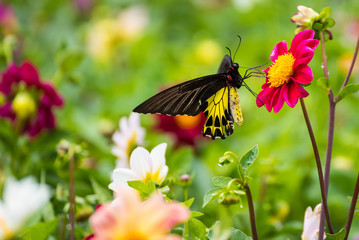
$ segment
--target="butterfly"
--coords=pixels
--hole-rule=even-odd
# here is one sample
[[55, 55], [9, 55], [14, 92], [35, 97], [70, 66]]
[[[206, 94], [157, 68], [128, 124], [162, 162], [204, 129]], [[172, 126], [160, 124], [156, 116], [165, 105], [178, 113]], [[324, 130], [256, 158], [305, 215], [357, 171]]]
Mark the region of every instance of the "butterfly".
[[150, 114], [159, 113], [173, 116], [180, 115], [184, 115], [195, 116], [201, 112], [207, 117], [202, 132], [203, 136], [208, 136], [213, 139], [218, 138], [224, 139], [233, 133], [234, 128], [233, 123], [241, 125], [243, 121], [243, 117], [238, 94], [236, 89], [240, 88], [244, 85], [252, 94], [256, 95], [244, 82], [245, 79], [250, 77], [252, 73], [247, 74], [247, 71], [254, 68], [248, 68], [243, 77], [238, 72], [239, 66], [237, 63], [233, 63], [232, 59], [229, 55], [225, 55], [216, 74], [201, 77], [184, 82], [164, 90], [140, 104], [132, 111], [139, 113]]

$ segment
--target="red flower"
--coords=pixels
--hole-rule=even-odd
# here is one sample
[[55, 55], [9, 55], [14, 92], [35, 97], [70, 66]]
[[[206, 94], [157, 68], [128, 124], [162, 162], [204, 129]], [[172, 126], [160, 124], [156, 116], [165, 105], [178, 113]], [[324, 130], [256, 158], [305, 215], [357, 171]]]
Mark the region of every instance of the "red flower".
[[192, 117], [192, 116], [181, 115], [173, 117], [174, 116], [160, 115], [156, 115], [158, 122], [156, 128], [162, 131], [170, 133], [175, 137], [177, 145], [190, 145], [194, 146], [196, 141], [197, 137], [202, 136], [202, 129], [206, 119], [203, 113], [201, 113], [196, 116]]
[[55, 126], [55, 118], [53, 114], [53, 106], [63, 106], [63, 100], [53, 87], [50, 82], [41, 82], [38, 75], [37, 71], [31, 63], [25, 62], [19, 67], [12, 63], [8, 68], [7, 71], [2, 74], [0, 84], [0, 94], [4, 98], [2, 102], [0, 102], [0, 115], [1, 117], [10, 119], [15, 126], [20, 126], [22, 132], [27, 133], [32, 137], [34, 137], [44, 129], [53, 129]]
[[307, 85], [311, 83], [313, 79], [313, 75], [311, 69], [308, 65], [314, 54], [315, 49], [319, 43], [319, 41], [313, 38], [315, 34], [313, 30], [306, 30], [297, 34], [294, 38], [288, 52], [286, 41], [279, 42], [273, 49], [270, 57], [273, 62], [264, 72], [266, 73], [266, 81], [262, 87], [263, 90], [258, 94], [257, 103], [258, 108], [265, 105], [269, 113], [272, 109], [276, 113], [281, 109], [285, 101], [292, 108], [296, 105], [299, 97], [303, 98], [309, 96], [308, 92], [304, 90], [303, 85]]

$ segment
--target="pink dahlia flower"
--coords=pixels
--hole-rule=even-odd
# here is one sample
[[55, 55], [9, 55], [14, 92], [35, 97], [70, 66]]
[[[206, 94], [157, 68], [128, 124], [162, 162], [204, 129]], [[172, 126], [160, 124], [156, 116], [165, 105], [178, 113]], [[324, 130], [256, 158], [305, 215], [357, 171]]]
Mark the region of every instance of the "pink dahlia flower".
[[266, 73], [266, 81], [262, 86], [262, 91], [258, 94], [257, 103], [258, 108], [265, 105], [269, 113], [272, 109], [275, 113], [279, 111], [285, 102], [292, 108], [295, 106], [299, 98], [303, 98], [309, 95], [303, 86], [310, 84], [313, 79], [312, 69], [307, 65], [313, 57], [315, 49], [319, 43], [319, 41], [313, 38], [315, 34], [313, 30], [305, 30], [299, 33], [294, 38], [288, 51], [286, 41], [279, 42], [273, 49], [270, 57], [273, 62], [264, 72]]
[[25, 62], [19, 67], [14, 64], [11, 64], [6, 71], [1, 75], [0, 88], [1, 101], [0, 102], [0, 117], [6, 118], [10, 119], [14, 126], [23, 133], [28, 133], [29, 137], [34, 137], [40, 133], [44, 129], [53, 129], [55, 126], [55, 117], [53, 113], [53, 106], [63, 106], [63, 99], [55, 90], [51, 83], [47, 82], [41, 82], [37, 71], [31, 63]]
[[130, 240], [139, 239], [154, 240], [181, 240], [179, 236], [170, 233], [171, 229], [179, 223], [187, 221], [190, 215], [189, 209], [177, 202], [166, 202], [163, 198], [161, 194], [157, 193], [153, 194], [147, 200], [142, 201], [138, 193], [130, 188], [123, 187], [118, 189], [119, 193], [113, 202], [102, 205], [90, 218], [90, 224], [95, 233], [84, 239], [90, 240]]

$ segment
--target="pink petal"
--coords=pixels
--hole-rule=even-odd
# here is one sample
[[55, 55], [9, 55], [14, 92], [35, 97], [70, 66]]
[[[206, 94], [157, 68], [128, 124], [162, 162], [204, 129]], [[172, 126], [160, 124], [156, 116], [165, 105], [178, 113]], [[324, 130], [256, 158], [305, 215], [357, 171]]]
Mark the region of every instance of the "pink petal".
[[16, 117], [16, 115], [13, 111], [12, 108], [12, 104], [9, 102], [6, 103], [2, 106], [0, 108], [0, 116], [2, 117], [12, 119], [10, 120], [14, 121]]
[[295, 37], [294, 37], [292, 42], [291, 45], [289, 52], [291, 52], [295, 51], [299, 44], [300, 46], [301, 42], [307, 39], [312, 39], [314, 36], [315, 32], [312, 30], [310, 29], [299, 32]]
[[308, 48], [306, 50], [301, 52], [297, 57], [295, 56], [296, 59], [294, 63], [293, 68], [294, 69], [301, 65], [307, 65], [312, 59], [314, 55], [314, 52]]
[[294, 73], [291, 79], [296, 82], [303, 85], [306, 85], [311, 83], [313, 79], [313, 76], [312, 71], [310, 67], [306, 65], [300, 65], [299, 67], [295, 69]]
[[266, 101], [268, 93], [272, 90], [269, 88], [264, 88], [264, 90], [263, 90], [258, 94], [256, 102], [258, 107], [260, 107], [264, 105]]
[[280, 87], [280, 91], [278, 91], [277, 100], [276, 104], [273, 105], [273, 111], [276, 113], [280, 111], [283, 106], [284, 102], [284, 97], [283, 97], [285, 89], [282, 87]]
[[284, 98], [288, 105], [293, 108], [297, 103], [299, 97], [303, 97], [302, 98], [307, 96], [310, 94], [306, 91], [305, 91], [303, 87], [296, 83], [292, 81], [285, 85], [286, 88], [284, 92]]
[[272, 88], [274, 89], [272, 97], [271, 96], [270, 107], [272, 110], [272, 107], [275, 113], [278, 112], [274, 110], [274, 107], [278, 104], [280, 105], [280, 103], [278, 103], [280, 96], [280, 93], [281, 87], [277, 88]]
[[277, 60], [278, 56], [282, 55], [286, 53], [287, 53], [287, 45], [286, 41], [282, 41], [280, 42], [276, 45], [275, 46], [272, 51], [270, 57], [273, 62], [275, 62]]
[[28, 86], [40, 86], [40, 82], [39, 77], [37, 71], [34, 66], [30, 63], [29, 62], [25, 62], [20, 68], [20, 74], [21, 80], [24, 80]]

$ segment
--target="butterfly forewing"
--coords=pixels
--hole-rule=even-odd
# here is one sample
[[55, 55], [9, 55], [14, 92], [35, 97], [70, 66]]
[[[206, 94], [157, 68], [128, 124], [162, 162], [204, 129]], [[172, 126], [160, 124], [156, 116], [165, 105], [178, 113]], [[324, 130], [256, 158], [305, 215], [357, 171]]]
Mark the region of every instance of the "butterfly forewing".
[[132, 111], [142, 113], [158, 113], [172, 115], [172, 116], [179, 115], [185, 115], [194, 116], [200, 113], [200, 100], [204, 98], [213, 94], [221, 88], [226, 84], [225, 80], [227, 76], [224, 74], [215, 74], [195, 79], [176, 85], [161, 92], [147, 100], [138, 106]]

